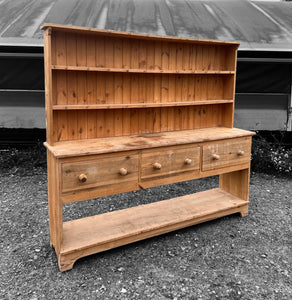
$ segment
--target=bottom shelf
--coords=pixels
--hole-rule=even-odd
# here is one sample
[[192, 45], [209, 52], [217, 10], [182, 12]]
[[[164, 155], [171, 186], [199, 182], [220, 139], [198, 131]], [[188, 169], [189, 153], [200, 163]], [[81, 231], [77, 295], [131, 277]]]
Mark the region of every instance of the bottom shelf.
[[116, 211], [63, 223], [63, 241], [60, 256], [64, 258], [63, 262], [59, 260], [61, 270], [69, 269], [69, 261], [73, 264], [75, 260], [83, 256], [99, 252], [171, 231], [234, 213], [239, 212], [244, 216], [247, 211], [248, 200], [247, 202], [219, 188], [210, 190], [176, 198]]

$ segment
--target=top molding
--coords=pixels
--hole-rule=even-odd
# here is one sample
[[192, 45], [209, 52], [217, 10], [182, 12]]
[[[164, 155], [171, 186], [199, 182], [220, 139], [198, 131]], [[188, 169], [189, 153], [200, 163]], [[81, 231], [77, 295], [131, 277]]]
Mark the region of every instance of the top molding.
[[92, 34], [103, 35], [128, 38], [153, 39], [162, 41], [175, 42], [195, 43], [204, 44], [208, 44], [212, 43], [218, 45], [226, 45], [234, 46], [238, 48], [240, 44], [239, 42], [223, 41], [215, 40], [201, 39], [187, 38], [168, 36], [163, 36], [146, 34], [138, 33], [126, 32], [110, 30], [99, 29], [86, 27], [75, 26], [63, 25], [50, 23], [46, 23], [41, 26], [41, 30], [46, 30], [50, 29], [52, 30], [56, 29], [60, 31], [71, 32], [78, 32], [88, 34]]

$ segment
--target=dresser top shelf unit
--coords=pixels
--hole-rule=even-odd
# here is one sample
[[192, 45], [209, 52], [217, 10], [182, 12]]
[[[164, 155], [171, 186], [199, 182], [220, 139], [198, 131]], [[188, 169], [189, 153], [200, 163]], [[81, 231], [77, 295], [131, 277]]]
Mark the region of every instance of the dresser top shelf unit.
[[148, 35], [52, 24], [44, 24], [45, 41], [49, 46], [45, 47], [46, 81], [47, 98], [46, 102], [47, 122], [47, 143], [51, 146], [58, 142], [124, 136], [135, 136], [147, 133], [169, 132], [214, 127], [233, 128], [234, 92], [236, 65], [236, 53], [239, 43], [220, 41]]
[[[233, 127], [234, 101], [237, 53], [239, 43], [233, 42], [149, 35], [52, 24], [43, 24], [44, 40], [47, 133], [47, 140], [44, 144], [47, 149], [48, 171], [50, 242], [57, 253], [60, 271], [71, 270], [76, 259], [88, 255], [234, 213], [247, 216], [251, 137], [254, 133]], [[62, 205], [70, 203], [172, 183], [206, 177], [220, 175], [218, 188], [194, 194], [75, 220], [63, 222]]]

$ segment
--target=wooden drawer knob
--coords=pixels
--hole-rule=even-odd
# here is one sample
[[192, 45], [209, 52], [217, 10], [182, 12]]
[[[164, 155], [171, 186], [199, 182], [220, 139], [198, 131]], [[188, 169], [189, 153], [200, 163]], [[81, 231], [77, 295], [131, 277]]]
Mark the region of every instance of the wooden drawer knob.
[[158, 170], [162, 168], [162, 165], [159, 163], [157, 162], [153, 164], [153, 168], [157, 170]]
[[238, 150], [238, 153], [237, 151], [238, 156], [243, 156], [244, 155], [244, 151], [242, 150]]
[[184, 162], [186, 165], [190, 165], [192, 163], [192, 159], [188, 158], [186, 158]]
[[127, 175], [128, 173], [127, 169], [123, 168], [122, 168], [119, 170], [119, 174], [123, 176]]
[[213, 160], [219, 160], [220, 158], [221, 157], [217, 154], [213, 154], [212, 157]]
[[87, 176], [84, 174], [80, 174], [78, 178], [80, 182], [84, 183], [85, 182], [87, 181]]

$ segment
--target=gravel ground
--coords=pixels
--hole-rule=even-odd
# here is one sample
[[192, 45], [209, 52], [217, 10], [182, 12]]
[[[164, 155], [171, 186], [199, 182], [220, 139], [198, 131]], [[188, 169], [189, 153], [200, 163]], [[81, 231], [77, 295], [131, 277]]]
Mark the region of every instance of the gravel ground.
[[[47, 180], [45, 167], [22, 167], [0, 170], [0, 247], [1, 251], [0, 266], [0, 299], [288, 299], [292, 299], [292, 229], [291, 215], [292, 179], [260, 174], [251, 174], [250, 197], [250, 209], [248, 217], [242, 218], [237, 214], [212, 221], [87, 257], [78, 260], [71, 271], [60, 273], [58, 269], [56, 255], [49, 245], [47, 205]], [[215, 187], [219, 184], [217, 176], [209, 178], [170, 185], [68, 205], [64, 206], [64, 219], [67, 220], [169, 198]]]

